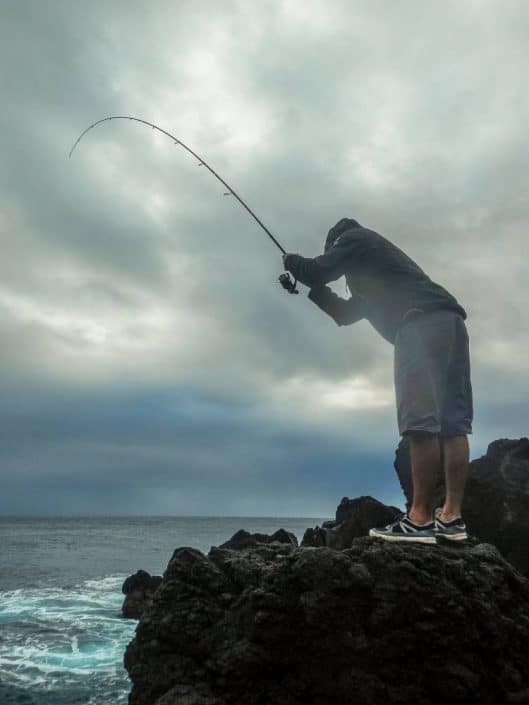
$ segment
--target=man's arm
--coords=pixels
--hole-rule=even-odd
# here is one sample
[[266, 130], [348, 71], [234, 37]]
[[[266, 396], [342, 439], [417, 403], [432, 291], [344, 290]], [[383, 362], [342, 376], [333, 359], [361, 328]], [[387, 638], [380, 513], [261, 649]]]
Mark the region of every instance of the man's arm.
[[326, 254], [311, 258], [305, 258], [300, 255], [287, 253], [283, 256], [284, 265], [286, 270], [290, 271], [297, 280], [309, 287], [316, 287], [324, 285], [339, 278], [353, 267], [359, 265], [363, 250], [356, 241], [343, 237]]
[[352, 295], [348, 300], [343, 299], [335, 294], [328, 286], [318, 286], [309, 291], [308, 298], [312, 301], [322, 310], [326, 313], [340, 326], [352, 324], [366, 317], [366, 303], [364, 298], [357, 294]]

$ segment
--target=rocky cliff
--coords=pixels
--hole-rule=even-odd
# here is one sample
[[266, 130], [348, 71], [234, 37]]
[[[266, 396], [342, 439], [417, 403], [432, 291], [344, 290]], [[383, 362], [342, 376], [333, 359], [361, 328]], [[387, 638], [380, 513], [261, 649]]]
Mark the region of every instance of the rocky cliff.
[[[472, 462], [463, 512], [472, 538], [462, 544], [410, 545], [366, 537], [370, 527], [387, 524], [402, 512], [371, 497], [342, 498], [334, 520], [306, 530], [300, 547], [293, 535], [281, 529], [271, 536], [241, 531], [206, 555], [189, 546], [176, 549], [159, 584], [139, 608], [141, 615], [136, 634], [126, 651], [125, 664], [133, 683], [130, 705], [426, 705], [449, 702], [461, 705], [529, 704], [529, 582], [521, 571], [529, 572], [529, 439], [493, 442], [484, 457]], [[405, 492], [409, 490], [409, 458], [405, 442], [397, 450], [396, 468]], [[142, 576], [128, 587], [147, 584]], [[441, 504], [443, 488], [440, 480], [437, 499]]]
[[490, 545], [471, 540], [466, 546], [434, 546], [393, 544], [376, 539], [356, 538], [351, 548], [340, 551], [324, 547], [297, 548], [291, 543], [265, 543], [242, 549], [212, 548], [207, 556], [194, 548], [177, 548], [149, 607], [144, 611], [134, 639], [126, 650], [125, 663], [133, 683], [130, 705], [405, 705], [448, 702], [487, 705], [529, 702], [529, 583]]

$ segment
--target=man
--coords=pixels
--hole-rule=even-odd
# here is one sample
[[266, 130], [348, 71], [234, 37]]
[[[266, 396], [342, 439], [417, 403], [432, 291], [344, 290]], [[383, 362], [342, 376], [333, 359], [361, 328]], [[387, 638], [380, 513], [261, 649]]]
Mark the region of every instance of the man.
[[[467, 539], [467, 534], [461, 511], [469, 460], [468, 434], [472, 432], [473, 408], [466, 312], [448, 291], [430, 279], [422, 269], [401, 250], [381, 235], [360, 225], [355, 219], [343, 218], [328, 232], [322, 257], [308, 258], [288, 253], [283, 256], [284, 266], [297, 280], [310, 287], [309, 298], [341, 326], [367, 319], [380, 334], [394, 346], [394, 376], [399, 434], [409, 436], [413, 487], [413, 501], [408, 512], [387, 527], [370, 529], [370, 534], [387, 540], [432, 543], [439, 537], [455, 541]], [[434, 510], [434, 490], [437, 472], [441, 464], [441, 443], [443, 448], [446, 495], [443, 507]], [[344, 274], [352, 297], [346, 300], [337, 296], [326, 284], [337, 279]]]

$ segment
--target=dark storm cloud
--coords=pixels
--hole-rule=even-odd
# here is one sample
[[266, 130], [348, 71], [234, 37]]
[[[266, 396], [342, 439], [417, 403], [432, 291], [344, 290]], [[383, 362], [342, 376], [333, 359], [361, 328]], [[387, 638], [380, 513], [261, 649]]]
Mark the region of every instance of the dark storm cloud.
[[[303, 429], [279, 427], [276, 419], [240, 401], [202, 396], [195, 390], [151, 390], [143, 392], [114, 389], [105, 393], [68, 397], [48, 389], [44, 402], [30, 395], [0, 414], [5, 477], [0, 512], [11, 513], [14, 502], [19, 513], [121, 513], [220, 513], [229, 507], [260, 515], [288, 514], [293, 505], [299, 515], [309, 508], [333, 514], [337, 484], [357, 495], [367, 488], [374, 494], [390, 497], [395, 493], [396, 480], [389, 462], [381, 454], [354, 453], [350, 444], [319, 430], [309, 436]], [[190, 509], [189, 496], [197, 496]]]
[[[274, 283], [280, 268], [279, 254], [252, 220], [193, 159], [150, 130], [124, 122], [107, 123], [88, 134], [70, 161], [66, 154], [85, 125], [108, 114], [135, 114], [159, 123], [190, 144], [234, 186], [290, 250], [313, 256], [320, 253], [326, 232], [341, 217], [350, 216], [388, 236], [461, 301], [468, 313], [476, 407], [475, 453], [499, 435], [522, 435], [527, 414], [528, 268], [522, 255], [528, 222], [526, 129], [529, 107], [524, 91], [529, 10], [519, 3], [313, 2], [242, 3], [4, 3], [1, 10], [2, 112], [0, 319], [4, 351], [0, 376], [8, 385], [11, 402], [26, 400], [19, 416], [4, 407], [4, 475], [39, 479], [58, 496], [62, 487], [78, 511], [95, 511], [111, 466], [140, 478], [154, 464], [163, 483], [172, 484], [176, 457], [185, 498], [200, 513], [200, 483], [208, 485], [219, 512], [252, 506], [251, 491], [299, 445], [306, 468], [323, 463], [325, 439], [333, 440], [337, 468], [350, 467], [354, 457], [389, 458], [397, 439], [392, 384], [392, 348], [365, 323], [339, 330], [302, 296], [288, 298]], [[196, 404], [191, 426], [172, 416], [165, 403], [164, 387]], [[133, 511], [162, 511], [164, 499], [153, 491], [143, 505], [133, 482], [123, 503]], [[318, 496], [317, 470], [301, 478], [288, 466], [308, 497]], [[252, 452], [260, 453], [261, 480], [244, 475]], [[326, 498], [343, 494], [343, 476], [330, 473]], [[5, 500], [14, 510], [25, 506], [15, 485]], [[297, 484], [290, 484], [283, 513], [296, 506]], [[205, 456], [197, 429], [218, 444]], [[216, 417], [203, 400], [223, 399]], [[51, 506], [36, 496], [31, 508]], [[171, 441], [171, 420], [181, 430]]]

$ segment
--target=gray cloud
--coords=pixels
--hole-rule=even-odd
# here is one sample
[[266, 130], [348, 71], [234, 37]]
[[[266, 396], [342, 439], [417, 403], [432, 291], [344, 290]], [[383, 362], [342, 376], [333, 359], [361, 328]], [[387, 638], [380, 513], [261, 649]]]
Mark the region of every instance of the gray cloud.
[[[158, 481], [130, 486], [123, 507], [148, 513], [168, 511], [155, 483], [179, 488], [181, 505], [201, 514], [206, 485], [219, 512], [255, 511], [251, 492], [268, 485], [271, 509], [279, 494], [265, 479], [297, 452], [299, 464], [282, 473], [281, 513], [324, 513], [343, 493], [344, 474], [331, 474], [317, 512], [321, 474], [294, 469], [325, 464], [322, 448], [332, 446], [337, 468], [391, 462], [397, 436], [392, 384], [392, 348], [365, 323], [339, 330], [302, 296], [288, 298], [274, 282], [281, 267], [279, 254], [241, 207], [189, 156], [150, 130], [125, 122], [106, 123], [88, 134], [70, 161], [66, 155], [85, 125], [108, 114], [134, 114], [159, 123], [188, 143], [213, 165], [250, 204], [290, 251], [318, 255], [328, 228], [344, 215], [354, 217], [392, 239], [462, 302], [469, 316], [476, 414], [473, 450], [477, 455], [498, 435], [527, 435], [528, 266], [522, 255], [529, 216], [526, 193], [528, 100], [524, 94], [529, 10], [519, 3], [334, 2], [312, 2], [139, 3], [4, 3], [0, 12], [2, 75], [0, 202], [2, 246], [0, 311], [3, 351], [0, 375], [10, 396], [1, 410], [5, 428], [2, 471], [13, 487], [0, 511], [15, 512], [26, 508], [18, 482], [39, 482], [51, 492], [31, 498], [31, 511], [65, 510], [51, 498], [68, 495], [73, 511], [98, 512], [107, 502], [103, 481], [114, 467], [117, 487], [128, 472], [138, 478], [154, 464]], [[172, 439], [162, 389], [185, 394], [184, 410], [196, 398], [193, 422]], [[202, 400], [221, 398], [222, 422], [209, 416]], [[218, 443], [206, 457], [194, 428]], [[390, 474], [376, 491], [396, 497]], [[370, 484], [368, 470], [355, 486], [358, 495]], [[84, 414], [103, 403], [105, 433], [96, 413]], [[15, 414], [16, 399], [24, 400], [22, 413]], [[153, 394], [146, 413], [142, 394]]]

